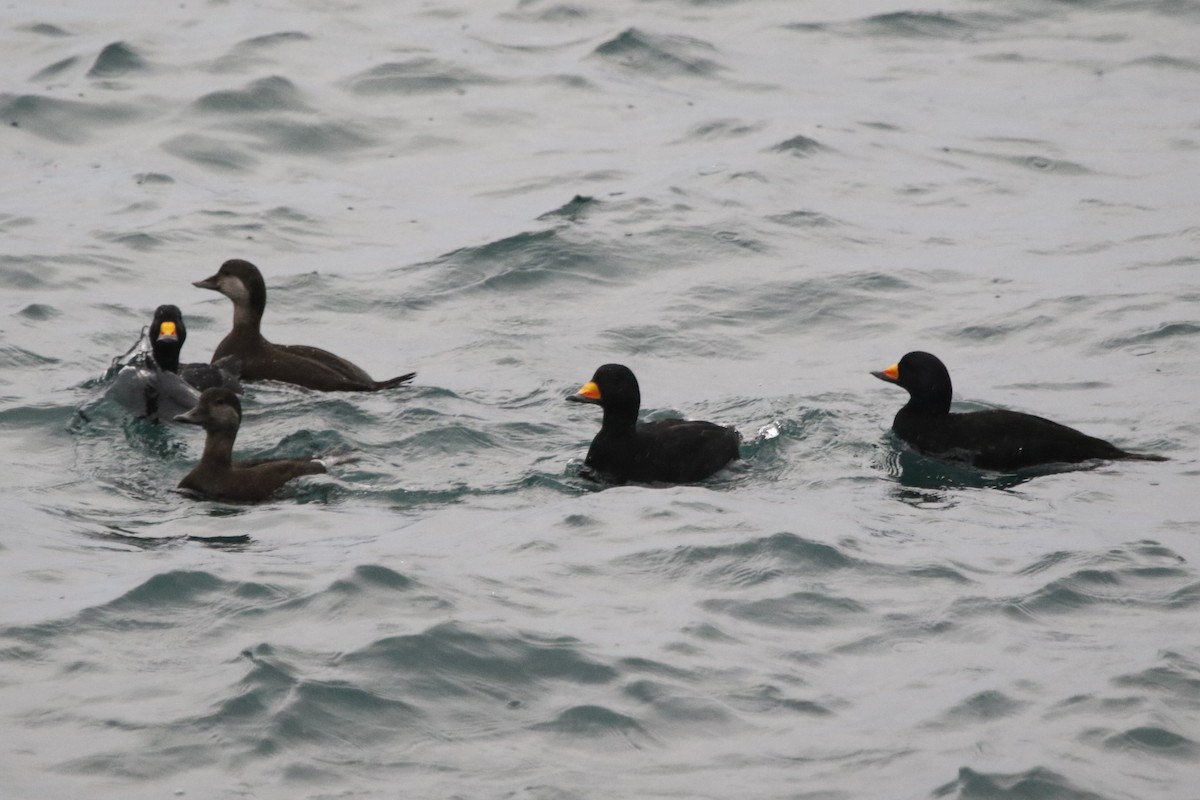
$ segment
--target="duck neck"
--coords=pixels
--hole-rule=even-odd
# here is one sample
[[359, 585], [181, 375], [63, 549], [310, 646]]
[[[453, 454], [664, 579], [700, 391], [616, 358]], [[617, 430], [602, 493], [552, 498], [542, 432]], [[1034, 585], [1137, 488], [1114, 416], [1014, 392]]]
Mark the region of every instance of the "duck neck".
[[226, 431], [211, 431], [207, 433], [202, 458], [202, 463], [216, 466], [229, 467], [232, 463], [232, 452], [236, 434], [231, 434]]
[[603, 410], [602, 429], [615, 434], [631, 433], [636, 427], [638, 412], [637, 408], [605, 406]]
[[180, 358], [180, 352], [176, 347], [168, 346], [163, 346], [157, 342], [152, 345], [152, 351], [154, 359], [161, 370], [168, 372], [177, 373], [179, 368]]
[[254, 308], [249, 303], [235, 303], [233, 325], [234, 331], [256, 336], [260, 335], [260, 328], [262, 316], [262, 311]]
[[903, 410], [907, 415], [931, 418], [937, 418], [949, 416], [951, 401], [951, 393], [948, 388], [945, 392], [938, 391], [932, 394], [912, 395]]

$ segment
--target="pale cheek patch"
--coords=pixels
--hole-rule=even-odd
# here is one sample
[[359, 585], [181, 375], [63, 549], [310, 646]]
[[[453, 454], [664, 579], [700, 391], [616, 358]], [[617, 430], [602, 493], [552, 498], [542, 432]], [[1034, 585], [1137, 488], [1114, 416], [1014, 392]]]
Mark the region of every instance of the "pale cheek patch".
[[233, 301], [235, 312], [234, 319], [236, 324], [253, 322], [250, 306], [249, 292], [241, 281], [234, 278], [225, 277], [219, 281], [219, 290]]
[[227, 277], [222, 277], [219, 282], [218, 287], [220, 291], [232, 300], [238, 305], [248, 304], [249, 300], [249, 294], [243, 283], [235, 278]]
[[217, 411], [213, 416], [221, 428], [232, 429], [236, 429], [240, 424], [240, 418], [235, 410], [229, 407], [225, 407]]

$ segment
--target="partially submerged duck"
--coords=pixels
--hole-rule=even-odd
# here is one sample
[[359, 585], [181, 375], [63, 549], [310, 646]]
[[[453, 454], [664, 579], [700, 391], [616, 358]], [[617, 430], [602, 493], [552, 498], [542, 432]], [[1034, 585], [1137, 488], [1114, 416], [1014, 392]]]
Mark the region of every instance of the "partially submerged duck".
[[122, 367], [109, 391], [110, 396], [134, 414], [152, 421], [169, 420], [195, 406], [202, 390], [214, 386], [222, 386], [238, 392], [241, 388], [237, 376], [238, 365], [235, 359], [227, 358], [213, 364], [180, 364], [181, 349], [186, 339], [186, 330], [180, 310], [175, 305], [161, 305], [156, 309], [148, 334], [150, 353], [145, 352], [143, 342], [138, 343], [143, 350]]
[[187, 333], [182, 314], [176, 305], [159, 305], [155, 312], [149, 332], [152, 353], [157, 364], [165, 371], [176, 373], [197, 390], [202, 391], [208, 388], [222, 387], [241, 393], [241, 386], [239, 380], [240, 364], [235, 357], [229, 356], [216, 360], [212, 363], [180, 363], [182, 347], [186, 341]]
[[624, 365], [606, 364], [597, 369], [591, 380], [566, 400], [599, 405], [603, 411], [602, 427], [592, 442], [585, 460], [585, 469], [609, 481], [649, 483], [689, 483], [703, 480], [739, 457], [740, 436], [734, 429], [709, 422], [671, 419], [639, 423], [640, 393], [638, 382], [632, 371]]
[[940, 359], [928, 352], [914, 351], [907, 354], [896, 364], [871, 375], [909, 391], [910, 400], [895, 416], [892, 427], [897, 436], [924, 454], [961, 461], [983, 469], [1006, 471], [1052, 463], [1076, 463], [1093, 460], [1128, 460], [1165, 461], [1163, 456], [1128, 452], [1108, 442], [1039, 416], [1003, 409], [995, 409], [958, 413], [950, 412], [952, 387], [948, 370]]
[[234, 461], [232, 457], [233, 448], [242, 418], [241, 404], [236, 394], [226, 388], [210, 388], [201, 393], [196, 407], [175, 417], [175, 421], [203, 426], [206, 433], [205, 445], [200, 462], [178, 485], [179, 489], [208, 499], [244, 502], [257, 502], [265, 499], [289, 481], [300, 476], [327, 473], [326, 461], [316, 458], [257, 459]]
[[330, 352], [311, 346], [274, 344], [265, 339], [260, 330], [266, 302], [266, 287], [260, 271], [252, 263], [239, 259], [225, 261], [215, 275], [192, 284], [197, 287], [217, 291], [231, 299], [234, 306], [233, 330], [219, 343], [213, 357], [214, 364], [223, 357], [234, 356], [241, 364], [241, 379], [249, 381], [271, 380], [289, 383], [320, 391], [376, 391], [397, 387], [411, 380], [416, 373], [409, 373], [382, 381], [376, 381], [360, 367]]

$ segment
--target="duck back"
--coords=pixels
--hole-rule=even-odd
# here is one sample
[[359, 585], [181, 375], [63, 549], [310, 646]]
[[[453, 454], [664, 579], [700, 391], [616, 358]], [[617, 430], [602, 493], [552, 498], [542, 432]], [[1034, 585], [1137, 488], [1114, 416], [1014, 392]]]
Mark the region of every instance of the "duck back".
[[289, 481], [300, 476], [325, 473], [327, 468], [319, 461], [310, 459], [277, 459], [273, 460], [247, 460], [224, 465], [201, 462], [179, 484], [179, 489], [213, 499], [237, 502], [258, 502], [267, 498]]
[[733, 429], [709, 422], [669, 419], [638, 424], [632, 431], [616, 432], [602, 430], [594, 439], [585, 460], [586, 468], [612, 481], [647, 483], [691, 483], [705, 479], [738, 457], [739, 435]]
[[1145, 456], [1129, 453], [1108, 442], [1039, 416], [1009, 410], [997, 409], [949, 414], [936, 418], [907, 413], [903, 408], [896, 416], [893, 427], [899, 437], [924, 453], [963, 461], [979, 468], [995, 470], [1012, 470], [1044, 464], [1127, 459], [1164, 460], [1158, 456]]

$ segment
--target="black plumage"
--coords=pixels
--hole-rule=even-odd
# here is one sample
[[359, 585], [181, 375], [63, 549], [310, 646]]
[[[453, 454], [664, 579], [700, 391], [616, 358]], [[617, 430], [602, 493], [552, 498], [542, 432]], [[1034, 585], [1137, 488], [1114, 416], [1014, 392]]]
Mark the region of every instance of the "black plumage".
[[187, 335], [181, 311], [174, 305], [161, 305], [156, 310], [147, 334], [150, 347], [148, 354], [139, 340], [139, 352], [120, 368], [109, 390], [109, 396], [136, 415], [152, 421], [169, 420], [193, 407], [197, 402], [203, 389], [220, 385], [235, 391], [241, 390], [237, 375], [238, 365], [235, 359], [225, 358], [214, 364], [180, 364], [181, 351]]
[[210, 363], [180, 363], [182, 348], [186, 341], [187, 331], [180, 309], [176, 305], [164, 304], [156, 309], [149, 331], [151, 349], [155, 361], [162, 370], [178, 374], [187, 383], [200, 391], [220, 386], [241, 393], [241, 387], [238, 378], [240, 363], [231, 355]]
[[640, 393], [637, 379], [629, 368], [618, 364], [606, 364], [597, 369], [592, 379], [567, 400], [600, 405], [603, 411], [601, 430], [594, 438], [585, 460], [585, 469], [605, 480], [613, 482], [664, 483], [692, 483], [708, 477], [738, 457], [740, 437], [736, 430], [709, 422], [671, 419], [639, 423]]
[[983, 469], [1012, 470], [1045, 464], [1127, 459], [1162, 461], [1165, 457], [1127, 452], [1108, 442], [1039, 416], [1003, 409], [993, 409], [960, 413], [950, 412], [952, 386], [948, 369], [935, 355], [915, 350], [906, 354], [898, 363], [882, 371], [870, 373], [881, 380], [901, 386], [909, 392], [910, 400], [894, 417], [893, 429], [897, 436], [924, 454], [962, 461]]

